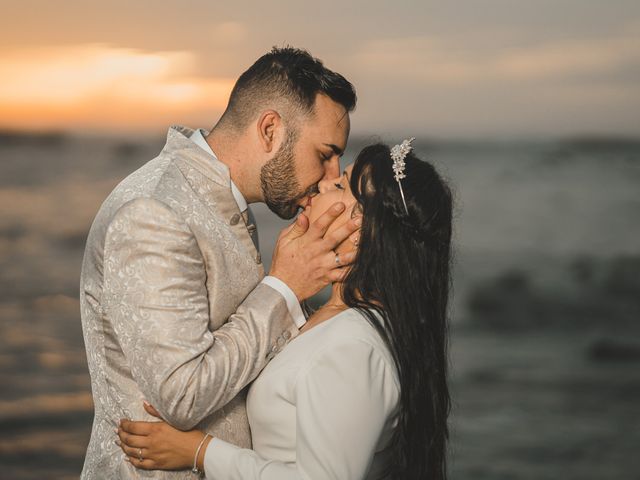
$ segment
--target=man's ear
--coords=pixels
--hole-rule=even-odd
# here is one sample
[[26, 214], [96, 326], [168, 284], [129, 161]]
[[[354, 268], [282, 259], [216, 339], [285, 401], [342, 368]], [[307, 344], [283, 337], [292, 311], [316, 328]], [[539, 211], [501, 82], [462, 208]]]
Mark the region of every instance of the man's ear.
[[256, 126], [258, 131], [258, 137], [261, 145], [266, 153], [271, 153], [279, 142], [279, 137], [282, 125], [282, 119], [279, 113], [273, 110], [267, 110], [262, 113], [259, 118]]

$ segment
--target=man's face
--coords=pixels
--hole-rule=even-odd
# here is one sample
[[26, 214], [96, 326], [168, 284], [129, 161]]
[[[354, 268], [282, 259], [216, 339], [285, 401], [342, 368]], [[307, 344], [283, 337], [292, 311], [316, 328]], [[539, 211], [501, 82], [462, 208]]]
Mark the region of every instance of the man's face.
[[293, 218], [300, 209], [308, 205], [312, 196], [318, 192], [317, 183], [324, 179], [338, 179], [340, 175], [339, 159], [346, 147], [350, 126], [349, 116], [345, 109], [325, 95], [317, 94], [314, 114], [304, 119], [296, 132], [288, 131], [285, 140], [276, 154], [261, 168], [261, 184], [265, 202], [272, 211], [282, 218], [287, 219]]

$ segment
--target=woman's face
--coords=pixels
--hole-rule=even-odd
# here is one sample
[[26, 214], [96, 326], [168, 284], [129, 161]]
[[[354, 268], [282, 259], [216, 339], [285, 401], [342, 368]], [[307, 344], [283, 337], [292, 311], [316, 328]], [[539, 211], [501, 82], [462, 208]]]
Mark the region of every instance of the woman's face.
[[354, 210], [356, 201], [350, 188], [350, 180], [353, 165], [351, 163], [344, 171], [343, 175], [338, 179], [321, 180], [318, 184], [319, 193], [311, 199], [311, 205], [308, 214], [310, 222], [313, 222], [326, 212], [331, 206], [337, 202], [343, 202], [346, 207], [343, 213], [332, 223], [327, 232], [330, 233], [346, 223], [355, 215]]

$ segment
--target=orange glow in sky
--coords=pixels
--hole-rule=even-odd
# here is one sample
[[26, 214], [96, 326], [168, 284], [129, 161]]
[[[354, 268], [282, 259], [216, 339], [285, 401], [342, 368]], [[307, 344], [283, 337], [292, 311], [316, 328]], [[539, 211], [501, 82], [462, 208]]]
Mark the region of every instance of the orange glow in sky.
[[640, 1], [626, 0], [615, 3], [575, 0], [536, 2], [493, 0], [470, 2], [415, 2], [406, 10], [388, 2], [342, 2], [327, 0], [311, 13], [305, 2], [283, 0], [268, 13], [255, 3], [188, 1], [179, 9], [172, 3], [149, 0], [102, 2], [28, 0], [8, 3], [2, 12], [8, 20], [0, 31], [0, 130], [48, 130], [109, 133], [161, 132], [174, 124], [211, 128], [219, 119], [237, 77], [273, 46], [292, 45], [310, 50], [330, 68], [344, 75], [357, 87], [358, 105], [352, 117], [353, 133], [468, 138], [536, 138], [583, 135], [640, 136]]
[[107, 128], [111, 130], [126, 130], [130, 128], [153, 130], [197, 116], [212, 125], [225, 106], [235, 79], [197, 77], [192, 72], [195, 59], [192, 54], [185, 52], [146, 52], [97, 44], [87, 45], [14, 51], [0, 57], [0, 127], [6, 127], [10, 119], [10, 128], [40, 129], [45, 128], [91, 130]]

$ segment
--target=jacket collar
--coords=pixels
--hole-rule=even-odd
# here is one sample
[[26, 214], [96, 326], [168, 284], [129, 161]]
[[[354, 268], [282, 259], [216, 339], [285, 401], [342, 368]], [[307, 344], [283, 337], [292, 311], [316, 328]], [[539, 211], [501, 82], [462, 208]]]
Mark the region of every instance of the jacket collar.
[[231, 181], [228, 167], [223, 163], [214, 157], [212, 162], [212, 156], [191, 140], [190, 136], [194, 133], [193, 129], [186, 127], [177, 125], [169, 128], [166, 143], [162, 151], [162, 154], [184, 161], [214, 182], [222, 186], [230, 188]]
[[[196, 129], [190, 137], [191, 140], [204, 150], [211, 155], [211, 161], [216, 163], [220, 161], [207, 142], [205, 138], [210, 133], [203, 129]], [[230, 179], [231, 190], [240, 211], [243, 212], [249, 207], [244, 197], [232, 179]]]

